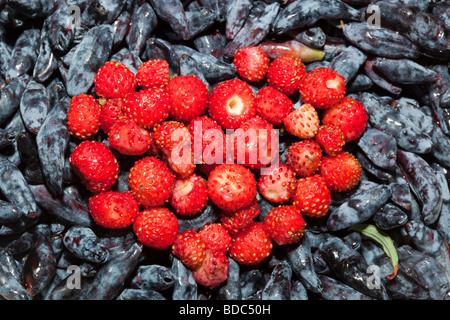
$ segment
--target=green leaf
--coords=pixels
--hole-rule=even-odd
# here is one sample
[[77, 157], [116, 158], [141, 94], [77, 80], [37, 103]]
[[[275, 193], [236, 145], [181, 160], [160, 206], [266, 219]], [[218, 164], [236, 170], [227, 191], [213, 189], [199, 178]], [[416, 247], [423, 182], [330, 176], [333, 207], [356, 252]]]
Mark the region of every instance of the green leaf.
[[370, 238], [374, 240], [381, 245], [384, 251], [390, 259], [392, 263], [394, 272], [386, 277], [389, 279], [393, 279], [396, 275], [398, 270], [398, 256], [396, 248], [393, 243], [392, 239], [384, 232], [380, 229], [374, 225], [368, 224], [355, 224], [348, 229], [352, 230], [357, 231]]

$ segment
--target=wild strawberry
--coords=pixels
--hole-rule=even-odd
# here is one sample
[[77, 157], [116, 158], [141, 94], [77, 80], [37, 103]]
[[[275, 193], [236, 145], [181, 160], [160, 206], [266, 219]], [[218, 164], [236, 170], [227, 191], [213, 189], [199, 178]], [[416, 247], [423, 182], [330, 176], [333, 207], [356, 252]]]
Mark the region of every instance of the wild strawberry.
[[343, 146], [345, 145], [345, 138], [343, 133], [339, 126], [329, 124], [320, 126], [318, 131], [315, 137], [315, 141], [320, 145], [325, 154], [330, 155], [335, 155], [343, 150]]
[[92, 95], [82, 94], [72, 97], [69, 106], [69, 110], [67, 114], [67, 126], [71, 135], [79, 139], [86, 139], [95, 135], [98, 131], [100, 127], [100, 116], [101, 106], [97, 102]]
[[169, 66], [168, 61], [157, 59], [146, 61], [140, 65], [137, 71], [136, 76], [136, 81], [140, 88], [145, 89], [153, 89], [162, 88], [166, 86], [169, 81]]
[[[252, 169], [259, 169], [271, 165], [278, 155], [277, 133], [274, 129], [272, 124], [258, 116], [255, 117], [245, 122], [229, 136], [229, 145], [233, 145], [234, 158], [236, 162]], [[276, 150], [273, 149], [274, 146]]]
[[304, 235], [306, 224], [299, 209], [295, 206], [291, 205], [280, 205], [280, 206], [273, 208], [264, 219], [263, 224], [264, 228], [270, 237], [279, 245], [284, 245], [298, 242]]
[[284, 119], [284, 124], [287, 131], [293, 135], [301, 139], [306, 139], [313, 138], [317, 134], [320, 124], [320, 120], [318, 114], [316, 110], [312, 105], [308, 104], [303, 104], [297, 109], [288, 114]]
[[305, 177], [316, 173], [320, 167], [322, 162], [322, 151], [319, 145], [315, 141], [310, 139], [306, 139], [294, 143], [289, 146], [287, 155], [286, 156], [286, 164], [293, 169], [298, 177]]
[[147, 156], [135, 162], [134, 166], [130, 170], [128, 178], [130, 190], [135, 199], [141, 204], [148, 207], [154, 207], [163, 205], [168, 201], [172, 193], [172, 189], [175, 181], [175, 177], [174, 175], [164, 162], [155, 157]]
[[204, 115], [205, 116], [198, 117], [192, 120], [189, 124], [188, 128], [191, 135], [191, 144], [194, 152], [195, 162], [208, 165], [221, 164], [225, 162], [226, 158], [226, 136], [219, 124], [208, 116]]
[[255, 198], [251, 203], [251, 204], [243, 208], [239, 209], [235, 211], [222, 211], [220, 219], [223, 227], [228, 231], [230, 235], [234, 235], [240, 230], [246, 227], [251, 224], [254, 220], [260, 213], [260, 208], [259, 204]]
[[206, 255], [206, 246], [202, 241], [199, 234], [193, 229], [188, 229], [178, 234], [172, 245], [172, 253], [188, 268], [192, 270], [198, 268], [202, 263]]
[[276, 89], [270, 86], [266, 86], [258, 90], [256, 97], [256, 113], [264, 119], [271, 123], [271, 124], [278, 125], [283, 123], [283, 119], [294, 109], [294, 104], [292, 100], [287, 96], [283, 93]]
[[207, 193], [206, 181], [201, 177], [194, 173], [183, 179], [177, 179], [174, 184], [173, 191], [169, 202], [177, 214], [184, 216], [194, 215], [202, 211], [206, 206], [209, 199]]
[[123, 117], [122, 107], [123, 103], [123, 99], [120, 98], [116, 99], [106, 99], [105, 103], [102, 105], [100, 115], [100, 128], [106, 133], [108, 133], [113, 124], [119, 119]]
[[177, 178], [181, 179], [187, 177], [192, 174], [193, 174], [196, 168], [196, 164], [194, 162], [194, 155], [190, 147], [186, 146], [177, 150], [175, 147], [170, 153], [166, 152], [163, 152], [162, 157], [164, 161], [175, 174]]
[[338, 103], [344, 96], [346, 92], [345, 82], [345, 78], [340, 75], [335, 71], [328, 68], [323, 67], [314, 69], [305, 75], [300, 84], [299, 90], [300, 94], [300, 99], [305, 103], [309, 103], [316, 108], [323, 109], [329, 108]]
[[111, 150], [103, 143], [95, 141], [85, 140], [75, 147], [69, 158], [70, 163], [74, 171], [80, 178], [82, 183], [93, 193], [97, 193], [109, 190], [118, 178], [119, 166], [117, 161]]
[[324, 156], [322, 160], [322, 164], [318, 173], [323, 177], [328, 188], [332, 191], [336, 191], [340, 192], [349, 190], [356, 186], [360, 180], [362, 175], [362, 169], [360, 164], [354, 155], [345, 151], [343, 151], [334, 156]]
[[258, 183], [258, 188], [261, 195], [268, 200], [277, 203], [281, 203], [289, 201], [292, 196], [295, 192], [297, 181], [295, 176], [295, 172], [288, 166], [283, 164], [278, 164], [280, 165], [270, 167], [264, 170], [264, 171], [260, 176]]
[[224, 129], [236, 129], [246, 121], [252, 118], [256, 115], [255, 96], [250, 85], [239, 79], [234, 79], [221, 82], [217, 86], [213, 88], [209, 96], [208, 103], [208, 110], [211, 117], [213, 119]]
[[210, 289], [214, 289], [226, 281], [228, 277], [229, 263], [225, 253], [223, 251], [211, 249], [206, 249], [206, 255], [201, 265], [192, 271], [192, 274], [197, 284], [199, 284]]
[[239, 263], [245, 265], [256, 265], [260, 263], [272, 253], [273, 245], [272, 239], [269, 236], [265, 230], [262, 222], [253, 221], [249, 226], [240, 230], [239, 232], [232, 236], [232, 240], [229, 252], [230, 257]]
[[184, 75], [173, 77], [169, 82], [167, 87], [168, 89], [170, 101], [170, 109], [169, 114], [172, 119], [180, 122], [187, 123], [193, 119], [204, 114], [207, 108], [208, 97], [209, 95], [208, 89], [204, 82], [194, 75]]
[[188, 129], [185, 124], [177, 121], [169, 120], [170, 121], [165, 121], [154, 128], [153, 136], [155, 142], [162, 154], [162, 158], [166, 163], [177, 175], [180, 178], [186, 177], [194, 172], [196, 166], [194, 162], [194, 155], [191, 144], [191, 137]]
[[171, 247], [178, 234], [178, 229], [179, 225], [178, 220], [170, 210], [164, 207], [156, 207], [143, 210], [138, 215], [133, 225], [133, 229], [139, 241], [145, 246], [156, 249], [163, 250]]
[[267, 72], [270, 60], [267, 55], [260, 47], [254, 46], [248, 46], [237, 50], [234, 56], [233, 63], [239, 76], [246, 81], [251, 82], [257, 82], [263, 80]]
[[164, 89], [150, 89], [146, 90], [142, 90], [138, 92], [132, 92], [124, 98], [123, 113], [128, 117], [136, 121], [140, 125], [147, 129], [153, 129], [157, 124], [161, 123], [169, 117], [169, 111], [170, 105], [168, 92]]
[[224, 210], [231, 211], [237, 210], [247, 206], [252, 202], [256, 195], [257, 191], [257, 187], [254, 175], [248, 168], [238, 164], [221, 164], [214, 169], [209, 175], [207, 183], [209, 197], [218, 207]]
[[355, 99], [348, 97], [344, 97], [339, 103], [326, 110], [323, 114], [322, 123], [329, 125], [334, 125], [339, 127], [344, 135], [345, 142], [350, 142], [355, 140], [362, 135], [366, 127], [368, 119], [368, 115], [366, 110], [362, 103]]
[[141, 127], [133, 120], [124, 118], [116, 121], [109, 130], [108, 135], [108, 140], [110, 147], [125, 155], [143, 155], [150, 147], [152, 142], [150, 134], [148, 131]]
[[107, 61], [96, 73], [94, 80], [94, 90], [98, 96], [106, 98], [121, 98], [134, 91], [137, 85], [134, 73], [127, 68], [123, 63], [115, 61]]
[[129, 191], [122, 192], [112, 191], [106, 191], [97, 194], [89, 198], [89, 202], [88, 205], [90, 213], [94, 221], [99, 225], [106, 228], [112, 228], [114, 229], [127, 227], [133, 224], [139, 212], [139, 205], [135, 199], [134, 199]]
[[153, 129], [153, 137], [157, 146], [162, 150], [171, 151], [175, 147], [180, 146], [183, 144], [191, 144], [191, 136], [189, 131], [185, 124], [181, 122], [169, 120], [156, 125]]
[[300, 83], [306, 73], [305, 65], [298, 58], [287, 56], [282, 56], [277, 58], [276, 58], [270, 63], [266, 77], [267, 77], [267, 83], [271, 86], [277, 89], [286, 95], [290, 96], [297, 92], [299, 88]]
[[221, 223], [210, 223], [205, 225], [200, 229], [199, 234], [201, 239], [205, 244], [207, 249], [212, 249], [227, 252], [231, 244], [231, 237], [226, 229], [222, 225]]
[[296, 206], [300, 210], [302, 214], [311, 217], [322, 217], [327, 213], [331, 202], [331, 193], [325, 183], [324, 179], [319, 174], [308, 176], [309, 177], [299, 178], [296, 191], [292, 199], [292, 204]]

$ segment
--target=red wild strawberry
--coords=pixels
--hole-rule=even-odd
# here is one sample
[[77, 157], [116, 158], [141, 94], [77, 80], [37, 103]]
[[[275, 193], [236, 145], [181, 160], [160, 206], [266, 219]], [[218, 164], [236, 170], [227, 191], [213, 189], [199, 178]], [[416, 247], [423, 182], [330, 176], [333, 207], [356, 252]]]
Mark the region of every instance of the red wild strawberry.
[[162, 158], [167, 164], [177, 175], [180, 178], [186, 177], [194, 172], [196, 166], [194, 162], [194, 155], [191, 144], [191, 137], [188, 129], [185, 124], [177, 121], [169, 120], [171, 121], [166, 121], [154, 128], [153, 137], [157, 146], [162, 153]]
[[261, 195], [268, 200], [277, 203], [281, 203], [289, 201], [295, 192], [297, 181], [295, 177], [295, 173], [289, 166], [282, 164], [277, 165], [279, 166], [273, 166], [266, 169], [260, 176], [258, 183], [258, 188]]
[[[252, 169], [259, 169], [271, 165], [278, 155], [277, 133], [274, 129], [272, 124], [258, 116], [255, 117], [245, 122], [229, 136], [229, 145], [233, 145], [234, 159], [236, 162]], [[274, 146], [277, 150], [272, 150]]]
[[234, 57], [233, 63], [239, 76], [246, 81], [251, 82], [257, 82], [263, 80], [267, 72], [270, 60], [264, 51], [260, 47], [254, 46], [246, 47], [237, 50]]
[[202, 263], [199, 267], [192, 271], [192, 274], [197, 283], [201, 285], [210, 289], [214, 289], [226, 281], [228, 277], [229, 263], [225, 253], [221, 250], [207, 249], [206, 251], [206, 255]]
[[209, 175], [207, 183], [209, 198], [220, 208], [229, 211], [234, 211], [247, 206], [254, 200], [257, 192], [257, 185], [253, 173], [247, 168], [238, 164], [221, 164], [214, 169]]
[[122, 107], [123, 103], [123, 99], [120, 98], [116, 99], [106, 99], [105, 103], [102, 105], [100, 115], [100, 128], [106, 133], [108, 133], [113, 124], [119, 119], [123, 117]]
[[335, 71], [328, 68], [323, 67], [314, 69], [308, 73], [306, 75], [302, 80], [299, 87], [300, 99], [305, 103], [309, 103], [316, 108], [325, 109], [329, 108], [338, 103], [344, 96], [346, 91], [345, 82], [345, 78], [340, 75]]
[[146, 61], [140, 65], [137, 71], [136, 76], [136, 81], [140, 88], [145, 89], [153, 89], [162, 88], [166, 86], [169, 81], [169, 66], [168, 61], [157, 59]]
[[277, 89], [288, 96], [292, 95], [298, 91], [300, 83], [306, 73], [305, 65], [297, 58], [289, 56], [282, 56], [277, 58], [276, 58], [270, 63], [268, 71], [266, 76], [267, 78], [267, 83], [271, 86]]
[[123, 63], [115, 61], [107, 61], [96, 73], [94, 80], [94, 90], [98, 96], [106, 98], [121, 98], [134, 91], [137, 85], [134, 73], [127, 68]]
[[246, 121], [252, 118], [256, 115], [255, 95], [253, 92], [251, 87], [244, 81], [237, 79], [220, 82], [210, 93], [208, 101], [208, 108], [210, 116], [224, 129], [236, 129]]
[[221, 127], [216, 121], [205, 115], [196, 118], [191, 121], [188, 128], [191, 135], [191, 146], [192, 144], [195, 159], [195, 163], [199, 163], [209, 165], [221, 164], [225, 162], [226, 158], [226, 136]]
[[83, 184], [93, 193], [97, 193], [109, 190], [116, 181], [118, 177], [119, 167], [118, 163], [111, 150], [103, 143], [95, 141], [85, 140], [75, 147], [69, 158], [70, 163], [74, 171], [80, 178]]
[[176, 180], [174, 184], [173, 191], [170, 199], [170, 203], [176, 213], [182, 216], [187, 216], [194, 215], [202, 211], [206, 206], [209, 199], [207, 193], [206, 180], [194, 173], [185, 178]]
[[345, 151], [343, 151], [335, 156], [324, 156], [322, 162], [319, 173], [323, 178], [328, 188], [332, 191], [336, 191], [341, 192], [349, 190], [356, 186], [360, 180], [362, 175], [362, 169], [360, 164], [354, 155]]
[[178, 153], [175, 153], [175, 148], [170, 154], [164, 153], [162, 157], [165, 162], [176, 175], [177, 178], [184, 178], [194, 173], [196, 166], [194, 162], [194, 154], [190, 148], [181, 148]]
[[100, 127], [100, 115], [101, 107], [94, 98], [93, 96], [85, 94], [80, 94], [80, 95], [72, 97], [67, 115], [67, 126], [71, 135], [72, 135], [79, 139], [86, 139], [95, 135], [98, 131]]
[[327, 213], [331, 202], [331, 193], [325, 183], [324, 179], [320, 175], [316, 174], [316, 175], [300, 178], [298, 181], [296, 192], [292, 198], [292, 204], [296, 206], [300, 210], [302, 214], [311, 217], [322, 217]]
[[208, 97], [209, 95], [208, 89], [204, 82], [194, 75], [184, 75], [173, 77], [169, 82], [167, 87], [168, 89], [170, 101], [170, 109], [169, 114], [172, 119], [180, 122], [187, 123], [193, 119], [204, 114], [207, 108]]
[[170, 198], [175, 180], [175, 176], [167, 166], [162, 161], [155, 157], [147, 156], [135, 162], [134, 166], [130, 170], [128, 178], [129, 178], [129, 185], [132, 194], [139, 203], [148, 207], [153, 207], [160, 206], [166, 203]]
[[251, 224], [254, 220], [253, 219], [260, 215], [260, 209], [259, 204], [255, 198], [251, 203], [251, 204], [243, 208], [239, 209], [235, 211], [222, 211], [221, 216], [221, 222], [223, 227], [228, 231], [230, 235], [234, 235], [240, 230], [246, 227]]
[[368, 119], [368, 115], [366, 110], [362, 103], [350, 97], [344, 97], [339, 103], [326, 110], [323, 115], [322, 122], [324, 124], [339, 126], [344, 136], [346, 142], [350, 142], [355, 140], [362, 135], [366, 127]]
[[335, 155], [343, 150], [343, 146], [345, 145], [345, 138], [343, 133], [339, 126], [331, 125], [333, 124], [324, 125], [320, 126], [318, 132], [315, 137], [315, 141], [320, 145], [324, 152], [328, 155]]
[[126, 116], [136, 121], [140, 125], [147, 129], [153, 129], [157, 124], [161, 123], [169, 117], [169, 109], [170, 107], [168, 91], [164, 89], [149, 89], [147, 90], [142, 90], [138, 92], [133, 92], [126, 96], [124, 99], [123, 111]]
[[150, 147], [152, 142], [150, 134], [148, 131], [141, 127], [133, 120], [124, 118], [116, 121], [110, 129], [108, 133], [108, 140], [110, 147], [125, 155], [143, 155]]
[[320, 123], [320, 119], [316, 110], [312, 105], [308, 104], [303, 104], [297, 109], [288, 114], [284, 119], [284, 124], [287, 131], [293, 135], [301, 139], [306, 139], [313, 138], [317, 134]]
[[262, 88], [257, 92], [256, 97], [256, 113], [271, 124], [278, 125], [283, 123], [283, 119], [293, 110], [294, 104], [292, 100], [287, 96], [283, 93], [276, 89], [270, 86], [267, 86]]
[[106, 228], [124, 228], [132, 225], [134, 222], [139, 212], [139, 205], [135, 199], [134, 199], [129, 191], [122, 192], [112, 191], [105, 191], [90, 197], [88, 206], [91, 215], [96, 224]]
[[298, 242], [304, 235], [306, 224], [299, 209], [295, 206], [291, 205], [281, 205], [272, 209], [264, 219], [263, 224], [264, 228], [270, 237], [279, 245], [284, 245]]
[[170, 151], [175, 147], [179, 146], [182, 144], [190, 144], [191, 140], [191, 136], [189, 131], [185, 124], [181, 122], [170, 120], [161, 123], [157, 125], [153, 128], [153, 137], [157, 146], [161, 149], [168, 151]]
[[179, 225], [178, 220], [170, 210], [164, 207], [156, 207], [143, 210], [138, 215], [133, 225], [133, 230], [140, 242], [145, 246], [156, 249], [163, 250], [171, 247], [178, 234], [178, 229]]
[[188, 268], [192, 270], [198, 268], [202, 263], [206, 255], [206, 246], [202, 241], [198, 233], [193, 229], [188, 229], [178, 234], [172, 245], [172, 253]]
[[256, 265], [260, 263], [272, 253], [273, 245], [272, 239], [269, 236], [265, 230], [262, 222], [253, 221], [250, 225], [243, 229], [242, 229], [236, 234], [232, 236], [232, 240], [229, 252], [230, 257], [239, 263], [245, 265]]
[[289, 146], [287, 155], [286, 156], [286, 164], [293, 169], [297, 176], [298, 177], [305, 177], [316, 173], [321, 166], [322, 158], [322, 151], [319, 145], [311, 139], [307, 139], [296, 142]]
[[219, 223], [210, 223], [203, 226], [199, 233], [201, 239], [205, 244], [207, 249], [212, 249], [227, 252], [231, 244], [231, 237], [226, 229]]

